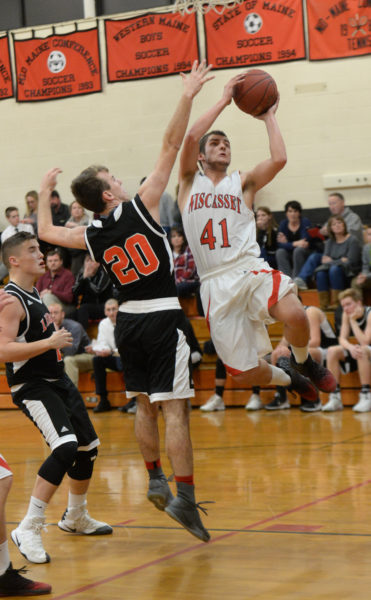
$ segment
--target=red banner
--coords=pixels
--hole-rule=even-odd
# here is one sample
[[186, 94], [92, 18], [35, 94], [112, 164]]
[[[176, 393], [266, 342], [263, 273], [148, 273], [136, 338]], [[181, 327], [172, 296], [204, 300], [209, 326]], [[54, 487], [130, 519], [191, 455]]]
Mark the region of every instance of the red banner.
[[207, 60], [217, 69], [248, 66], [304, 59], [306, 56], [304, 38], [302, 0], [283, 0], [279, 2], [262, 0], [247, 0], [240, 5], [225, 10], [220, 14], [212, 9], [204, 15], [204, 19], [207, 55]]
[[178, 13], [166, 13], [160, 14], [150, 13], [139, 17], [121, 20], [105, 20], [105, 27], [107, 54], [107, 77], [109, 82], [139, 79], [169, 75], [176, 73], [190, 71], [194, 60], [199, 60], [199, 53], [196, 20], [196, 14], [187, 14], [183, 16]]
[[319, 60], [359, 56], [371, 53], [371, 0], [344, 0], [336, 2], [332, 0], [307, 0], [308, 27], [309, 39], [309, 59], [314, 60]]
[[17, 80], [17, 100], [21, 102], [26, 101], [35, 101], [55, 99], [102, 91], [98, 33], [97, 27], [92, 29], [60, 35], [54, 35], [44, 38], [34, 38], [27, 40], [14, 40]]
[[9, 46], [9, 42], [7, 34], [6, 36], [0, 38], [0, 100], [12, 97], [14, 96], [11, 70], [10, 59]]

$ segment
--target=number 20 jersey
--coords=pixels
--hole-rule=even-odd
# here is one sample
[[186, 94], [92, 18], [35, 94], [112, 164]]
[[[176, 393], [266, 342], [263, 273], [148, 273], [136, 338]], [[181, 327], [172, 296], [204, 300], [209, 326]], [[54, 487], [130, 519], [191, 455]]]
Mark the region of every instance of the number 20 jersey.
[[123, 202], [107, 216], [94, 220], [85, 233], [86, 244], [92, 257], [103, 265], [115, 287], [119, 290], [119, 303], [134, 300], [143, 300], [173, 297], [177, 297], [175, 284], [172, 252], [165, 233], [161, 226], [152, 218], [138, 195], [129, 202]]
[[256, 229], [254, 213], [247, 206], [243, 198], [240, 173], [236, 171], [226, 177], [215, 186], [208, 177], [199, 172], [195, 175], [190, 194], [182, 214], [183, 223], [187, 239], [196, 263], [198, 273], [201, 279], [209, 272], [222, 267], [228, 268], [235, 261], [245, 256], [260, 257], [260, 249], [256, 241]]

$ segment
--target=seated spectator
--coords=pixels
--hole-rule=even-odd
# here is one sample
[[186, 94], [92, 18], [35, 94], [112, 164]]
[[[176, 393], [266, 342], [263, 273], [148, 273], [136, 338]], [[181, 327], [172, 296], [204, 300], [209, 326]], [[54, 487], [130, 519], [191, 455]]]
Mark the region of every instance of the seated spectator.
[[[332, 346], [328, 349], [327, 360], [327, 365], [337, 381], [337, 387], [335, 391], [330, 393], [328, 402], [322, 408], [323, 412], [331, 412], [342, 410], [343, 406], [341, 397], [340, 384], [339, 386], [341, 372], [358, 372], [361, 385], [361, 389], [358, 402], [353, 407], [354, 412], [367, 412], [371, 410], [371, 398], [370, 385], [371, 381], [370, 356], [369, 348], [371, 344], [371, 306], [363, 306], [361, 293], [354, 289], [347, 289], [339, 294], [339, 299], [343, 309], [339, 339], [339, 345]], [[357, 341], [353, 343], [348, 339], [353, 336]]]
[[26, 211], [22, 220], [20, 221], [23, 223], [32, 225], [35, 234], [37, 235], [37, 219], [38, 197], [38, 193], [34, 190], [28, 191], [25, 196]]
[[[70, 228], [74, 228], [80, 226], [87, 226], [89, 223], [89, 218], [83, 207], [76, 201], [73, 201], [70, 205], [70, 211], [71, 217], [66, 221], [65, 227]], [[74, 276], [76, 277], [83, 265], [85, 256], [87, 254], [85, 250], [72, 248], [68, 249], [71, 259], [71, 264], [70, 268]]]
[[20, 218], [18, 208], [11, 206], [6, 208], [5, 215], [9, 223], [5, 230], [1, 233], [1, 243], [2, 245], [5, 241], [7, 239], [16, 233], [20, 231], [26, 231], [30, 233], [34, 234], [34, 230], [31, 224], [25, 223], [20, 222]]
[[300, 202], [293, 200], [286, 203], [285, 208], [286, 218], [280, 222], [277, 236], [278, 248], [276, 254], [276, 258], [278, 269], [294, 279], [298, 274], [305, 262], [311, 251], [310, 246], [310, 236], [307, 230], [311, 225], [310, 221], [306, 217], [302, 217], [302, 208]]
[[360, 273], [352, 280], [352, 287], [359, 290], [367, 290], [371, 289], [371, 225], [368, 225], [365, 231], [365, 238], [366, 242], [362, 249], [362, 269]]
[[[159, 206], [160, 219], [160, 223], [167, 235], [170, 233], [170, 229], [174, 224], [174, 205], [175, 203], [172, 197], [169, 193], [165, 191], [161, 196]], [[140, 181], [140, 185], [147, 179], [144, 176]]]
[[[349, 233], [358, 239], [360, 245], [363, 246], [363, 229], [362, 222], [359, 216], [348, 207], [345, 206], [345, 198], [340, 192], [331, 192], [328, 197], [328, 203], [331, 216], [339, 216], [343, 218], [347, 226], [347, 229]], [[328, 222], [322, 226], [320, 231], [324, 236], [328, 237], [329, 233]]]
[[68, 205], [61, 202], [60, 196], [57, 190], [52, 190], [50, 198], [50, 203], [52, 218], [53, 225], [58, 226], [64, 226], [70, 217], [70, 213]]
[[[317, 287], [320, 301], [320, 306], [324, 311], [327, 307], [336, 308], [338, 304], [338, 297], [341, 291], [348, 287], [351, 279], [360, 271], [361, 265], [361, 249], [358, 240], [352, 235], [348, 233], [346, 223], [342, 217], [330, 217], [328, 224], [329, 239], [325, 242], [324, 253], [321, 260], [321, 265], [317, 267], [315, 271]], [[331, 305], [330, 302], [330, 290], [331, 292]]]
[[110, 299], [106, 301], [104, 311], [106, 317], [99, 323], [97, 340], [93, 340], [91, 347], [94, 354], [93, 361], [94, 376], [96, 389], [96, 393], [100, 399], [93, 411], [97, 413], [110, 411], [112, 407], [108, 399], [108, 395], [106, 383], [107, 375], [107, 369], [122, 372], [123, 369], [121, 360], [116, 345], [114, 334], [118, 309], [118, 302], [114, 299]]
[[190, 296], [198, 291], [200, 284], [193, 256], [186, 240], [182, 227], [172, 227], [170, 233], [170, 243], [173, 251], [174, 267], [175, 280], [178, 296], [181, 298]]
[[48, 306], [53, 303], [58, 303], [62, 304], [63, 310], [67, 316], [71, 315], [75, 310], [75, 306], [73, 303], [73, 293], [72, 289], [75, 282], [75, 278], [70, 270], [63, 267], [63, 260], [61, 250], [56, 248], [47, 252], [46, 259], [46, 263], [47, 271], [36, 281], [36, 287], [44, 303]]
[[78, 275], [72, 289], [76, 303], [79, 307], [73, 316], [86, 330], [88, 327], [89, 320], [100, 320], [105, 317], [104, 309], [104, 305], [107, 300], [113, 296], [113, 286], [108, 275], [101, 265], [94, 261], [89, 254], [85, 254], [84, 264]]
[[91, 342], [86, 332], [80, 324], [71, 319], [66, 319], [61, 303], [50, 304], [48, 308], [55, 326], [57, 330], [63, 328], [70, 332], [73, 340], [72, 345], [61, 349], [61, 351], [64, 361], [65, 372], [78, 389], [79, 374], [93, 370], [93, 358], [91, 346]]
[[278, 226], [270, 209], [264, 206], [258, 208], [256, 211], [256, 228], [257, 242], [261, 251], [261, 256], [272, 268], [277, 269], [277, 264], [276, 259]]

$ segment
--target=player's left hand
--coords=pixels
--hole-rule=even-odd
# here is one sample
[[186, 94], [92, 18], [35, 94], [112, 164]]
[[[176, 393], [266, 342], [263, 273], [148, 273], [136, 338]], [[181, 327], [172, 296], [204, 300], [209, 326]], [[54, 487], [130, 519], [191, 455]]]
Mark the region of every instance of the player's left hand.
[[53, 191], [56, 186], [57, 182], [57, 178], [60, 173], [62, 173], [61, 169], [57, 167], [54, 167], [47, 172], [42, 179], [41, 184], [41, 190]]

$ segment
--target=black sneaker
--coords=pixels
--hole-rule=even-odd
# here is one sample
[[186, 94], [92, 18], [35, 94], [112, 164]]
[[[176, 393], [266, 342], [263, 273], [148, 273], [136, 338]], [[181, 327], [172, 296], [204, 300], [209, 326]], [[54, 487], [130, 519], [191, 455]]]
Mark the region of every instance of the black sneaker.
[[294, 356], [291, 354], [290, 362], [293, 368], [302, 375], [310, 379], [312, 382], [320, 391], [328, 393], [334, 392], [337, 384], [334, 376], [328, 369], [312, 359], [310, 354], [304, 363], [297, 363]]
[[295, 366], [291, 363], [289, 358], [282, 356], [277, 360], [277, 366], [285, 371], [289, 375], [291, 379], [291, 384], [285, 388], [289, 391], [293, 391], [298, 393], [303, 398], [312, 402], [315, 402], [318, 396], [318, 391], [311, 381], [299, 373]]
[[286, 393], [281, 393], [277, 391], [274, 396], [274, 399], [263, 407], [267, 410], [273, 410], [288, 409], [290, 408], [290, 404], [288, 400], [287, 399]]
[[321, 401], [318, 397], [316, 402], [312, 402], [308, 401], [303, 398], [301, 398], [300, 410], [304, 412], [317, 412], [322, 410], [322, 406]]
[[0, 597], [23, 596], [27, 596], [42, 595], [51, 593], [52, 589], [50, 585], [25, 578], [19, 573], [24, 573], [27, 571], [24, 567], [20, 569], [12, 569], [12, 564], [11, 562], [8, 568], [3, 575], [0, 576]]
[[147, 494], [147, 498], [153, 503], [158, 510], [164, 511], [166, 506], [174, 499], [174, 497], [171, 491], [165, 476], [157, 477], [149, 480], [149, 486]]
[[171, 501], [169, 505], [165, 507], [165, 512], [172, 518], [180, 524], [193, 535], [204, 542], [208, 542], [210, 538], [209, 532], [205, 529], [199, 516], [198, 509], [202, 510], [206, 514], [207, 514], [206, 510], [202, 507], [200, 502], [197, 504], [178, 496]]
[[100, 400], [100, 401], [97, 406], [94, 407], [93, 410], [94, 413], [98, 413], [107, 412], [111, 410], [112, 408], [108, 400]]
[[130, 408], [136, 407], [136, 399], [134, 398], [132, 398], [123, 406], [118, 407], [118, 411], [128, 413]]

